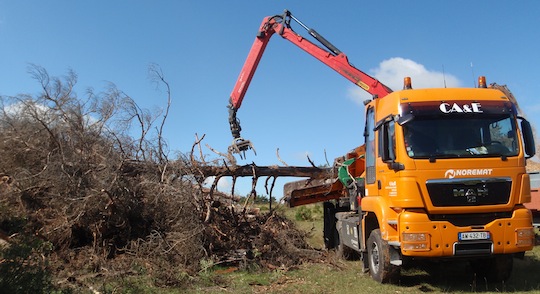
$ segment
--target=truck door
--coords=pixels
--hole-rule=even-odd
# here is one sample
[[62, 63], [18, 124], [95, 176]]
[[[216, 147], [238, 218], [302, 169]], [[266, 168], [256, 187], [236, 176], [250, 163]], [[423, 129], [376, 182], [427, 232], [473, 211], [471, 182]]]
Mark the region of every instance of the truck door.
[[374, 107], [368, 109], [366, 116], [366, 183], [367, 195], [374, 196], [397, 196], [396, 171], [402, 169], [402, 165], [396, 161], [396, 150], [395, 127], [395, 122], [391, 116], [387, 116], [379, 121], [375, 121]]
[[365, 175], [366, 192], [366, 196], [374, 196], [379, 194], [379, 189], [377, 184], [376, 167], [375, 132], [374, 128], [375, 124], [375, 112], [374, 107], [369, 107], [366, 113], [366, 124], [364, 133], [366, 150], [365, 157], [366, 172]]
[[376, 164], [377, 168], [377, 179], [380, 191], [379, 195], [388, 197], [393, 197], [397, 196], [397, 176], [396, 171], [402, 170], [404, 168], [402, 164], [396, 161], [397, 157], [396, 147], [395, 122], [392, 118], [379, 124], [381, 125], [377, 129], [377, 135], [378, 148]]

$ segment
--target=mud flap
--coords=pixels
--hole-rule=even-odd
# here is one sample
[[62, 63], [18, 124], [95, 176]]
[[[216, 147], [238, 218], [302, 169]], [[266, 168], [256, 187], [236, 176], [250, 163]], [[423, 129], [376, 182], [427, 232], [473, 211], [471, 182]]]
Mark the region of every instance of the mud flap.
[[323, 234], [325, 247], [328, 249], [333, 249], [337, 247], [339, 243], [339, 238], [338, 233], [336, 227], [336, 220], [335, 216], [337, 209], [336, 211], [335, 205], [331, 202], [327, 201], [323, 203], [323, 215], [324, 219], [323, 228]]
[[361, 232], [361, 228], [360, 223], [361, 219], [357, 212], [340, 212], [336, 213], [337, 223], [336, 227], [339, 234], [340, 243], [358, 252], [362, 252]]

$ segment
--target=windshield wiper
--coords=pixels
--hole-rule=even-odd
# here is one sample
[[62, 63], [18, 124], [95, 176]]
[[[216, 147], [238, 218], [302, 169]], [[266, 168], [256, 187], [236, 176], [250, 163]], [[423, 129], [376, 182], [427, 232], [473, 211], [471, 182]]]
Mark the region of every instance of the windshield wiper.
[[494, 156], [498, 156], [500, 157], [502, 161], [506, 161], [507, 159], [507, 155], [505, 154], [497, 153], [493, 153], [489, 155]]
[[436, 160], [436, 159], [455, 158], [464, 157], [462, 156], [457, 154], [451, 153], [434, 153], [424, 156], [417, 156], [414, 158], [421, 159], [429, 159], [430, 162], [435, 162]]

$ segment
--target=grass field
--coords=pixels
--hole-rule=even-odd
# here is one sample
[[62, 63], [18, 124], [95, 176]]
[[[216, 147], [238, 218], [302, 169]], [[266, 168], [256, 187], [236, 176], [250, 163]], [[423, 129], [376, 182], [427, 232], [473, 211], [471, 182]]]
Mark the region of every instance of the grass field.
[[[394, 285], [380, 284], [372, 280], [368, 274], [363, 274], [360, 270], [361, 266], [359, 261], [345, 261], [337, 259], [333, 253], [329, 252], [327, 262], [315, 264], [304, 264], [293, 270], [276, 270], [268, 272], [250, 271], [237, 271], [233, 268], [217, 268], [201, 274], [201, 279], [186, 293], [421, 293], [425, 292], [440, 293], [506, 292], [519, 293], [540, 293], [540, 245], [532, 251], [527, 253], [523, 260], [514, 259], [514, 269], [511, 277], [507, 282], [494, 284], [476, 280], [471, 270], [466, 262], [459, 262], [445, 263], [432, 268], [429, 275], [425, 270], [413, 269], [402, 270], [400, 282]], [[286, 215], [293, 219], [297, 219], [298, 226], [313, 233], [309, 241], [311, 245], [317, 248], [323, 248], [321, 212], [317, 207], [312, 206], [309, 213], [291, 209], [285, 211]]]
[[359, 262], [339, 262], [332, 265], [326, 264], [306, 264], [296, 270], [284, 272], [276, 271], [265, 273], [258, 273], [238, 272], [223, 274], [216, 272], [210, 277], [215, 285], [209, 286], [196, 287], [188, 293], [324, 293], [420, 293], [425, 292], [442, 293], [455, 292], [459, 293], [490, 292], [540, 293], [540, 287], [538, 253], [536, 251], [536, 260], [532, 261], [530, 255], [524, 261], [516, 261], [513, 276], [505, 283], [493, 284], [474, 282], [473, 276], [464, 264], [455, 264], [443, 269], [435, 276], [431, 276], [423, 271], [411, 269], [402, 273], [401, 281], [397, 285], [380, 284], [374, 281], [366, 274], [361, 274], [359, 270], [360, 266]]
[[[212, 270], [202, 275], [203, 279], [186, 293], [421, 293], [425, 292], [442, 293], [454, 292], [459, 293], [488, 292], [540, 293], [540, 245], [532, 251], [527, 253], [524, 260], [514, 259], [514, 270], [510, 279], [504, 283], [489, 283], [475, 279], [474, 275], [466, 262], [458, 262], [446, 263], [430, 269], [430, 274], [423, 270], [413, 269], [402, 270], [400, 282], [392, 285], [378, 283], [372, 280], [368, 274], [363, 274], [360, 270], [361, 266], [359, 261], [345, 261], [337, 259], [333, 253], [329, 253], [327, 262], [315, 264], [304, 264], [293, 270], [286, 270], [278, 269], [270, 272], [248, 271], [240, 271], [224, 268]], [[288, 209], [284, 212], [289, 217], [296, 220], [299, 227], [313, 233], [309, 241], [310, 245], [319, 248], [323, 248], [321, 212], [317, 207], [311, 205], [309, 214], [305, 210], [300, 212], [296, 209]]]

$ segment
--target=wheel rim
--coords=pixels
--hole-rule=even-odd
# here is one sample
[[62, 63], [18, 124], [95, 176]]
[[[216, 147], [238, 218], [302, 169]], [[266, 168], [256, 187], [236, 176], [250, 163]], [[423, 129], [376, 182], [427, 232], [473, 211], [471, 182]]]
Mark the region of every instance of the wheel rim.
[[373, 243], [372, 245], [371, 252], [371, 256], [370, 260], [372, 268], [374, 271], [375, 272], [379, 272], [379, 251], [378, 247], [376, 243]]

